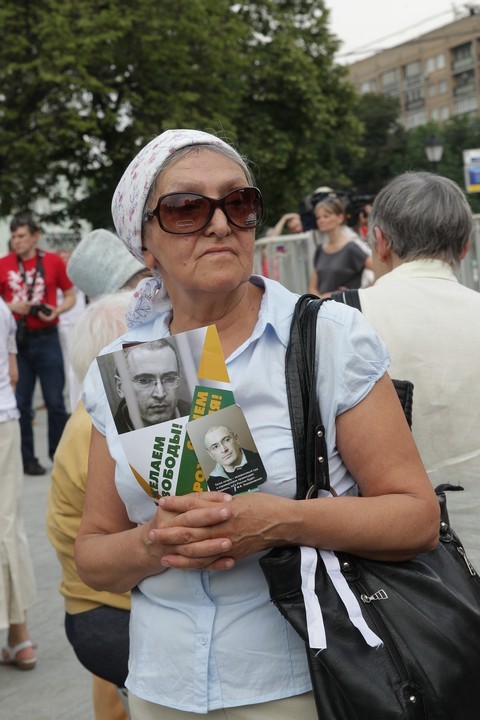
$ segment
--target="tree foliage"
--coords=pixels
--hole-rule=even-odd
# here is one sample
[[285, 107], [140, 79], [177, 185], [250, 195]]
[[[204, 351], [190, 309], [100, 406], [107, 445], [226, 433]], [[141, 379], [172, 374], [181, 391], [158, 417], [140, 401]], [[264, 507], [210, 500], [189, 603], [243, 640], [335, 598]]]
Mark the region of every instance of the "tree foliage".
[[356, 96], [346, 80], [345, 70], [332, 60], [338, 43], [327, 29], [328, 14], [321, 0], [266, 0], [231, 3], [226, 0], [150, 0], [132, 4], [114, 0], [43, 0], [18, 2], [4, 0], [0, 7], [0, 217], [30, 206], [36, 199], [47, 198], [51, 201], [50, 219], [72, 227], [82, 218], [97, 226], [110, 226], [110, 200], [117, 181], [139, 147], [164, 129], [183, 126], [209, 130], [238, 141], [240, 149], [257, 163], [260, 184], [272, 219], [298, 204], [299, 198], [332, 175], [343, 178], [342, 156], [355, 157], [360, 126], [352, 111]]
[[363, 125], [363, 136], [360, 142], [362, 156], [351, 163], [350, 177], [353, 187], [361, 193], [374, 194], [392, 178], [398, 165], [402, 162], [406, 145], [406, 133], [399, 121], [400, 106], [396, 98], [382, 94], [366, 93], [359, 98], [357, 109], [357, 116]]
[[[450, 119], [444, 123], [430, 123], [415, 129], [408, 133], [405, 160], [406, 169], [434, 171], [455, 181], [465, 191], [465, 183], [463, 159], [463, 150], [480, 148], [480, 117], [465, 115]], [[424, 147], [426, 141], [432, 134], [441, 139], [444, 145], [443, 156], [437, 167], [433, 167], [426, 158]], [[478, 193], [471, 193], [467, 197], [474, 213], [480, 212], [480, 198]]]
[[[357, 116], [363, 127], [363, 133], [359, 141], [361, 156], [352, 161], [348, 158], [344, 159], [344, 174], [350, 177], [350, 188], [362, 193], [375, 194], [394, 177], [406, 171], [425, 171], [436, 172], [455, 181], [461, 188], [465, 189], [463, 158], [463, 150], [480, 148], [480, 117], [473, 115], [465, 115], [452, 118], [442, 123], [430, 122], [407, 131], [400, 124], [398, 100], [389, 96], [369, 93], [361, 96], [355, 109]], [[444, 145], [443, 157], [436, 167], [428, 161], [425, 151], [425, 142], [434, 135], [441, 139]], [[480, 193], [468, 194], [468, 200], [474, 212], [480, 212]]]

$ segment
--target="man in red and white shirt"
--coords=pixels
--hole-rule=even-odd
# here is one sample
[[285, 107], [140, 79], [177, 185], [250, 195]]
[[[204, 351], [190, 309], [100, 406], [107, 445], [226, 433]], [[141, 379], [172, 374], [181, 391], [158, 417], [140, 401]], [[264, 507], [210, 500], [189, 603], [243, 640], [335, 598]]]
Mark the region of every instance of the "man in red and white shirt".
[[[33, 416], [33, 395], [37, 378], [39, 379], [48, 415], [48, 449], [51, 460], [68, 417], [63, 396], [64, 384], [64, 367], [58, 332], [58, 316], [75, 305], [75, 293], [73, 285], [66, 273], [65, 263], [58, 255], [37, 249], [40, 228], [29, 215], [15, 216], [10, 224], [11, 236], [11, 252], [0, 260], [0, 293], [17, 320], [26, 323], [26, 341], [24, 346], [18, 348], [19, 378], [16, 391], [16, 398], [20, 416], [22, 443], [22, 454], [25, 474], [44, 475], [46, 471], [35, 456], [32, 422]], [[61, 305], [57, 307], [57, 289], [61, 289], [63, 294]]]

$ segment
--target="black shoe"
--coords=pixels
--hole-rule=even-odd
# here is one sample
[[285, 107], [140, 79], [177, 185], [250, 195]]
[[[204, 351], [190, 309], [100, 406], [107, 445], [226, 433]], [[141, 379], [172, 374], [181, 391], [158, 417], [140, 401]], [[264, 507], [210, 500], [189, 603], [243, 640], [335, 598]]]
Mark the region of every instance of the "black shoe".
[[30, 475], [39, 476], [44, 475], [48, 472], [43, 466], [42, 467], [36, 458], [34, 460], [24, 463], [24, 473]]

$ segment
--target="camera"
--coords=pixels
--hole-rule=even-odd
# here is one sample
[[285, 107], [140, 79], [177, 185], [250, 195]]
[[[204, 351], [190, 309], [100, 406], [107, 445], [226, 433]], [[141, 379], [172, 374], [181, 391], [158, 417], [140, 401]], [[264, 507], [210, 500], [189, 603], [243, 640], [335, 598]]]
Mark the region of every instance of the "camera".
[[30, 308], [29, 314], [34, 317], [37, 317], [40, 311], [41, 312], [47, 316], [51, 315], [52, 311], [48, 306], [43, 303], [38, 304], [34, 305]]

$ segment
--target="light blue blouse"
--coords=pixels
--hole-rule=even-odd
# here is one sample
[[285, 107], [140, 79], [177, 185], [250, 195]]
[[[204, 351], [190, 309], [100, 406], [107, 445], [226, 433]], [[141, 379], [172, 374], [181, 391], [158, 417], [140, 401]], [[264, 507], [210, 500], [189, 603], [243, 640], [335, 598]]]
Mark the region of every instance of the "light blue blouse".
[[[230, 572], [168, 570], [160, 575], [147, 578], [132, 592], [131, 636], [128, 690], [145, 700], [185, 711], [204, 713], [214, 709], [271, 701], [310, 691], [311, 685], [303, 643], [270, 601], [267, 586], [258, 562], [260, 555], [255, 555], [237, 563]], [[267, 471], [267, 479], [261, 490], [293, 499], [296, 489], [294, 454], [285, 385], [285, 355], [296, 296], [275, 281], [253, 276], [251, 282], [266, 287], [253, 335], [227, 359], [227, 365], [236, 401], [242, 408]], [[317, 394], [326, 431], [332, 485], [340, 495], [356, 489], [335, 447], [335, 417], [362, 400], [386, 370], [389, 362], [388, 350], [359, 312], [342, 304], [331, 301], [323, 304], [318, 317]], [[111, 454], [117, 463], [115, 482], [132, 521], [143, 524], [154, 514], [155, 506], [133, 478], [117, 436], [96, 363], [90, 369], [84, 385], [84, 401], [95, 425], [107, 438]], [[148, 340], [168, 335], [169, 316], [160, 316], [155, 321], [130, 331], [102, 352], [117, 350], [123, 340]]]

